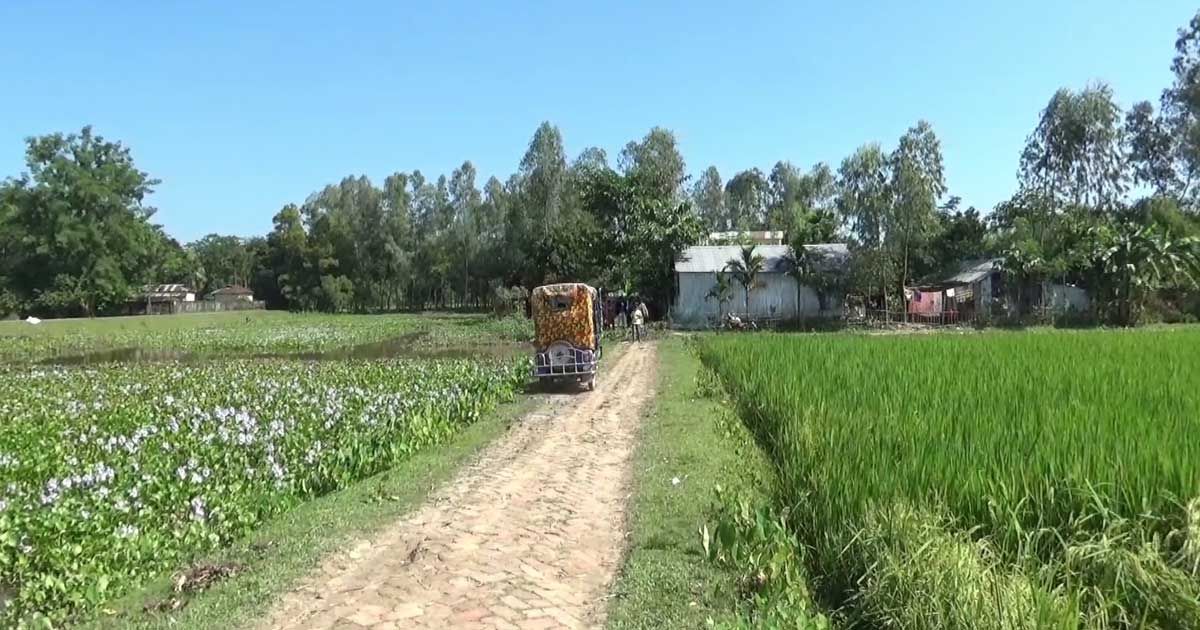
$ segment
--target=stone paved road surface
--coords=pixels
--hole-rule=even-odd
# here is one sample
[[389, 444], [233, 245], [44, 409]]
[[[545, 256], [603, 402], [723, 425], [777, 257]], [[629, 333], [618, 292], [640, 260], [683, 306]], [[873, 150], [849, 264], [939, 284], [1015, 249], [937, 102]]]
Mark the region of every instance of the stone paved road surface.
[[596, 627], [603, 624], [604, 598], [621, 558], [630, 461], [637, 427], [656, 382], [654, 347], [632, 346], [614, 362], [603, 367], [596, 392], [550, 396], [544, 409], [525, 418], [416, 512], [332, 559], [279, 602], [262, 627], [284, 629], [345, 628], [484, 628], [519, 629]]

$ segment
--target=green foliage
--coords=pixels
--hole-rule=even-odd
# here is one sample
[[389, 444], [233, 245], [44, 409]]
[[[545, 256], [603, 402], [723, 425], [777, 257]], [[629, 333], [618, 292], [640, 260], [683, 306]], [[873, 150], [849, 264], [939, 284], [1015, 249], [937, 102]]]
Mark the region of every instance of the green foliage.
[[707, 559], [737, 573], [738, 591], [744, 607], [743, 618], [728, 627], [767, 628], [799, 628], [809, 630], [827, 629], [831, 627], [829, 620], [815, 610], [811, 595], [808, 590], [801, 545], [788, 521], [788, 511], [774, 508], [768, 504], [755, 504], [749, 499], [727, 491], [718, 485], [716, 489], [716, 509], [712, 522], [701, 527], [701, 544]]
[[128, 148], [94, 134], [89, 126], [74, 135], [52, 134], [27, 140], [25, 174], [0, 184], [0, 263], [10, 301], [18, 302], [18, 310], [50, 314], [90, 315], [121, 306], [138, 285], [151, 280], [171, 251], [180, 248], [149, 221], [155, 210], [143, 202], [158, 182], [136, 168]]
[[596, 257], [596, 269], [604, 269], [608, 285], [640, 292], [657, 305], [669, 305], [673, 292], [673, 264], [686, 247], [696, 242], [703, 232], [702, 222], [693, 211], [689, 202], [668, 194], [658, 180], [645, 178], [637, 173], [622, 175], [610, 170], [588, 172], [582, 184], [582, 205], [595, 220], [596, 232], [584, 232], [574, 225], [572, 234], [582, 233], [594, 242], [578, 244], [580, 249], [591, 246]]
[[692, 203], [704, 223], [707, 230], [714, 231], [722, 231], [731, 229], [726, 202], [725, 192], [719, 172], [715, 166], [709, 166], [701, 175], [694, 185], [692, 192]]
[[1022, 186], [1049, 192], [1064, 201], [1078, 205], [1103, 206], [1115, 203], [1126, 190], [1128, 177], [1127, 163], [1122, 152], [1124, 132], [1120, 119], [1120, 111], [1107, 84], [1095, 84], [1077, 93], [1067, 89], [1057, 91], [1043, 111], [1038, 125], [1029, 138], [1021, 157]]
[[706, 301], [707, 299], [717, 300], [720, 318], [724, 318], [724, 306], [733, 298], [733, 288], [729, 274], [724, 273], [716, 273], [714, 285], [705, 296]]
[[899, 262], [901, 290], [910, 283], [911, 264], [915, 253], [922, 250], [938, 227], [936, 212], [939, 200], [946, 191], [940, 143], [928, 122], [922, 120], [901, 137], [897, 148], [890, 157], [893, 207], [886, 225], [886, 232]]
[[805, 551], [806, 567], [820, 602], [845, 611], [851, 623], [899, 627], [1162, 627], [1193, 627], [1200, 622], [1196, 495], [1200, 482], [1200, 452], [1194, 442], [1177, 438], [1195, 432], [1200, 398], [1188, 384], [1200, 379], [1200, 365], [1189, 359], [1200, 347], [1200, 330], [1184, 330], [909, 337], [859, 337], [714, 336], [701, 343], [701, 359], [714, 370], [780, 473], [780, 508], [787, 508], [789, 527]]
[[1154, 226], [1145, 226], [1123, 222], [1111, 227], [1101, 226], [1095, 230], [1096, 262], [1110, 279], [1114, 306], [1112, 317], [1120, 325], [1131, 325], [1137, 322], [1148, 295], [1159, 289], [1180, 284], [1195, 288], [1200, 280], [1200, 240], [1195, 237], [1176, 238]]
[[741, 247], [740, 257], [729, 260], [723, 270], [730, 275], [743, 287], [745, 303], [745, 313], [748, 317], [750, 311], [750, 298], [752, 290], [757, 286], [759, 274], [763, 272], [765, 267], [765, 260], [763, 256], [755, 252], [755, 245]]
[[725, 189], [725, 197], [728, 216], [726, 223], [732, 230], [751, 230], [765, 225], [767, 220], [767, 206], [769, 199], [769, 183], [760, 169], [754, 168], [736, 173], [727, 183]]

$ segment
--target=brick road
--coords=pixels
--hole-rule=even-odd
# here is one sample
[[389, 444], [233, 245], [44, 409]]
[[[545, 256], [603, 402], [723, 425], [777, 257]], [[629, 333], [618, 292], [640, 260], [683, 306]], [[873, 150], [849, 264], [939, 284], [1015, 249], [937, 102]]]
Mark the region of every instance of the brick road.
[[613, 363], [603, 367], [596, 392], [548, 397], [545, 408], [524, 418], [415, 513], [331, 559], [280, 602], [262, 627], [282, 629], [349, 628], [482, 628], [521, 629], [598, 627], [603, 624], [604, 598], [621, 557], [631, 452], [638, 423], [656, 382], [654, 346], [632, 346]]

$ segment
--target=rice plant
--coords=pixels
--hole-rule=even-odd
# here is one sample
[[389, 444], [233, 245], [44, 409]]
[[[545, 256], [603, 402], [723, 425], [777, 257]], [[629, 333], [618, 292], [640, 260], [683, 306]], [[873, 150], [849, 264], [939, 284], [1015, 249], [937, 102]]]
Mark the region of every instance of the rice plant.
[[1167, 330], [1009, 333], [875, 337], [848, 335], [808, 336], [713, 336], [699, 345], [703, 360], [719, 377], [779, 470], [781, 501], [789, 507], [817, 589], [826, 605], [842, 609], [854, 623], [900, 627], [1200, 627], [1200, 582], [1195, 501], [1200, 488], [1200, 328]]

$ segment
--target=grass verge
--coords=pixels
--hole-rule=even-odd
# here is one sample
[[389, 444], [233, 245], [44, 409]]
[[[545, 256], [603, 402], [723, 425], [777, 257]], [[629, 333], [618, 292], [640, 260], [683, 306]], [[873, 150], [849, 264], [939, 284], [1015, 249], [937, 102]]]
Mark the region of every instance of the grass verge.
[[260, 618], [278, 597], [304, 575], [315, 568], [326, 555], [376, 531], [421, 504], [429, 493], [450, 477], [464, 463], [536, 405], [536, 398], [522, 395], [516, 402], [504, 405], [488, 417], [468, 427], [447, 443], [423, 451], [388, 471], [296, 507], [237, 544], [220, 553], [196, 559], [196, 564], [245, 567], [239, 573], [186, 600], [186, 605], [178, 610], [148, 612], [147, 608], [162, 605], [167, 609], [174, 595], [170, 577], [165, 577], [101, 610], [95, 618], [81, 625], [86, 628], [178, 628], [222, 630], [247, 626]]
[[765, 459], [753, 445], [741, 422], [728, 422], [728, 411], [719, 400], [701, 397], [696, 389], [701, 363], [679, 338], [659, 342], [660, 359], [658, 397], [643, 425], [634, 461], [634, 493], [631, 502], [627, 556], [616, 583], [609, 609], [608, 627], [618, 629], [703, 627], [710, 618], [720, 625], [737, 619], [738, 598], [735, 574], [705, 559], [698, 530], [713, 513], [714, 490], [718, 485], [747, 494], [759, 492], [758, 478], [769, 473]]

